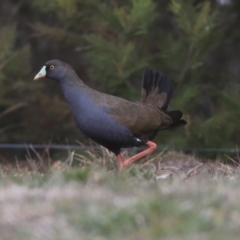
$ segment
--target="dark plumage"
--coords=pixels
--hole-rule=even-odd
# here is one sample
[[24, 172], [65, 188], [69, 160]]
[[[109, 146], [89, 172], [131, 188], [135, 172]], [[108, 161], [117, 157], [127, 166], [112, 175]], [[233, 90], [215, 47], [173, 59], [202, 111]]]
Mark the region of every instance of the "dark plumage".
[[[46, 77], [55, 80], [60, 86], [66, 99], [70, 106], [77, 125], [82, 132], [93, 140], [107, 148], [116, 154], [121, 165], [125, 167], [141, 157], [146, 155], [151, 152], [156, 148], [156, 144], [150, 141], [156, 136], [158, 130], [181, 126], [187, 123], [182, 119], [182, 113], [179, 111], [167, 111], [168, 106], [172, 93], [172, 88], [171, 81], [165, 76], [156, 70], [150, 69], [146, 69], [143, 78], [143, 83], [140, 102], [133, 102], [114, 96], [102, 93], [90, 88], [86, 85], [79, 78], [71, 66], [59, 60], [51, 60], [46, 63], [34, 79], [35, 80]], [[142, 145], [149, 145], [148, 149], [138, 154], [125, 161], [120, 154], [120, 149]]]

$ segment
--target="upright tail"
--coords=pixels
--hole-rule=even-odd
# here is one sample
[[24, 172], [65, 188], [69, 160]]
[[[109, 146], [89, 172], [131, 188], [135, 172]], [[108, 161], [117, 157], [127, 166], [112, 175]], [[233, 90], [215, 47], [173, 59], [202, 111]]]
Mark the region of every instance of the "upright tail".
[[182, 112], [177, 110], [173, 111], [167, 111], [168, 105], [170, 101], [170, 99], [172, 95], [172, 86], [171, 81], [168, 77], [153, 69], [146, 69], [143, 76], [142, 85], [141, 98], [141, 102], [145, 103], [154, 107], [156, 107], [164, 111], [167, 115], [171, 117], [172, 121], [172, 124], [166, 128], [173, 128], [183, 126], [186, 124], [186, 121], [182, 119]]
[[170, 80], [168, 77], [153, 69], [146, 69], [144, 73], [142, 83], [141, 102], [143, 102], [154, 107], [157, 107], [163, 110], [163, 111], [167, 110], [168, 105], [171, 97], [172, 95], [172, 85]]

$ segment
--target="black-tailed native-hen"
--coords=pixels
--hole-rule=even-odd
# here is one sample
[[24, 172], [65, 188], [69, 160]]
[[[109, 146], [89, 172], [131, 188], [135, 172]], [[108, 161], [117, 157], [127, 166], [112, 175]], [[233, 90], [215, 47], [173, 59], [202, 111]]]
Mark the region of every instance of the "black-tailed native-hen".
[[[186, 121], [182, 119], [182, 112], [178, 111], [167, 111], [167, 109], [172, 92], [172, 87], [170, 79], [156, 70], [150, 69], [146, 69], [143, 75], [142, 84], [141, 98], [139, 102], [132, 102], [119, 97], [99, 92], [87, 86], [77, 75], [71, 66], [59, 60], [51, 60], [46, 62], [34, 79], [35, 80], [46, 78], [54, 79], [60, 86], [66, 99], [69, 104], [78, 128], [87, 136], [96, 142], [105, 147], [116, 155], [121, 167], [126, 167], [137, 160], [151, 153], [156, 148], [156, 144], [152, 140], [161, 129], [167, 129], [185, 125]], [[128, 148], [147, 145], [147, 149], [125, 160], [120, 153], [121, 148]]]

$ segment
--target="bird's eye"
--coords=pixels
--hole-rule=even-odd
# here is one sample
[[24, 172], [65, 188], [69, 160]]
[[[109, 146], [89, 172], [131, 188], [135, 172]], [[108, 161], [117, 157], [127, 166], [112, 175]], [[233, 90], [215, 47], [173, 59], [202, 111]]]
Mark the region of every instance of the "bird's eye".
[[54, 70], [54, 65], [50, 65], [49, 69], [52, 70]]

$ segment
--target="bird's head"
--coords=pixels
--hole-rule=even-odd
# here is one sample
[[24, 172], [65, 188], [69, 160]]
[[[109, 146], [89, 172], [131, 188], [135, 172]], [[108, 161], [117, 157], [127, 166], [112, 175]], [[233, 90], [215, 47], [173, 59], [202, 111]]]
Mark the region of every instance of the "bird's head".
[[71, 76], [76, 74], [75, 73], [75, 72], [70, 65], [59, 60], [51, 60], [47, 62], [46, 62], [39, 72], [38, 73], [34, 78], [34, 80], [37, 80], [45, 78], [49, 78], [54, 80], [58, 82], [59, 83], [65, 80], [66, 79], [71, 79]]

